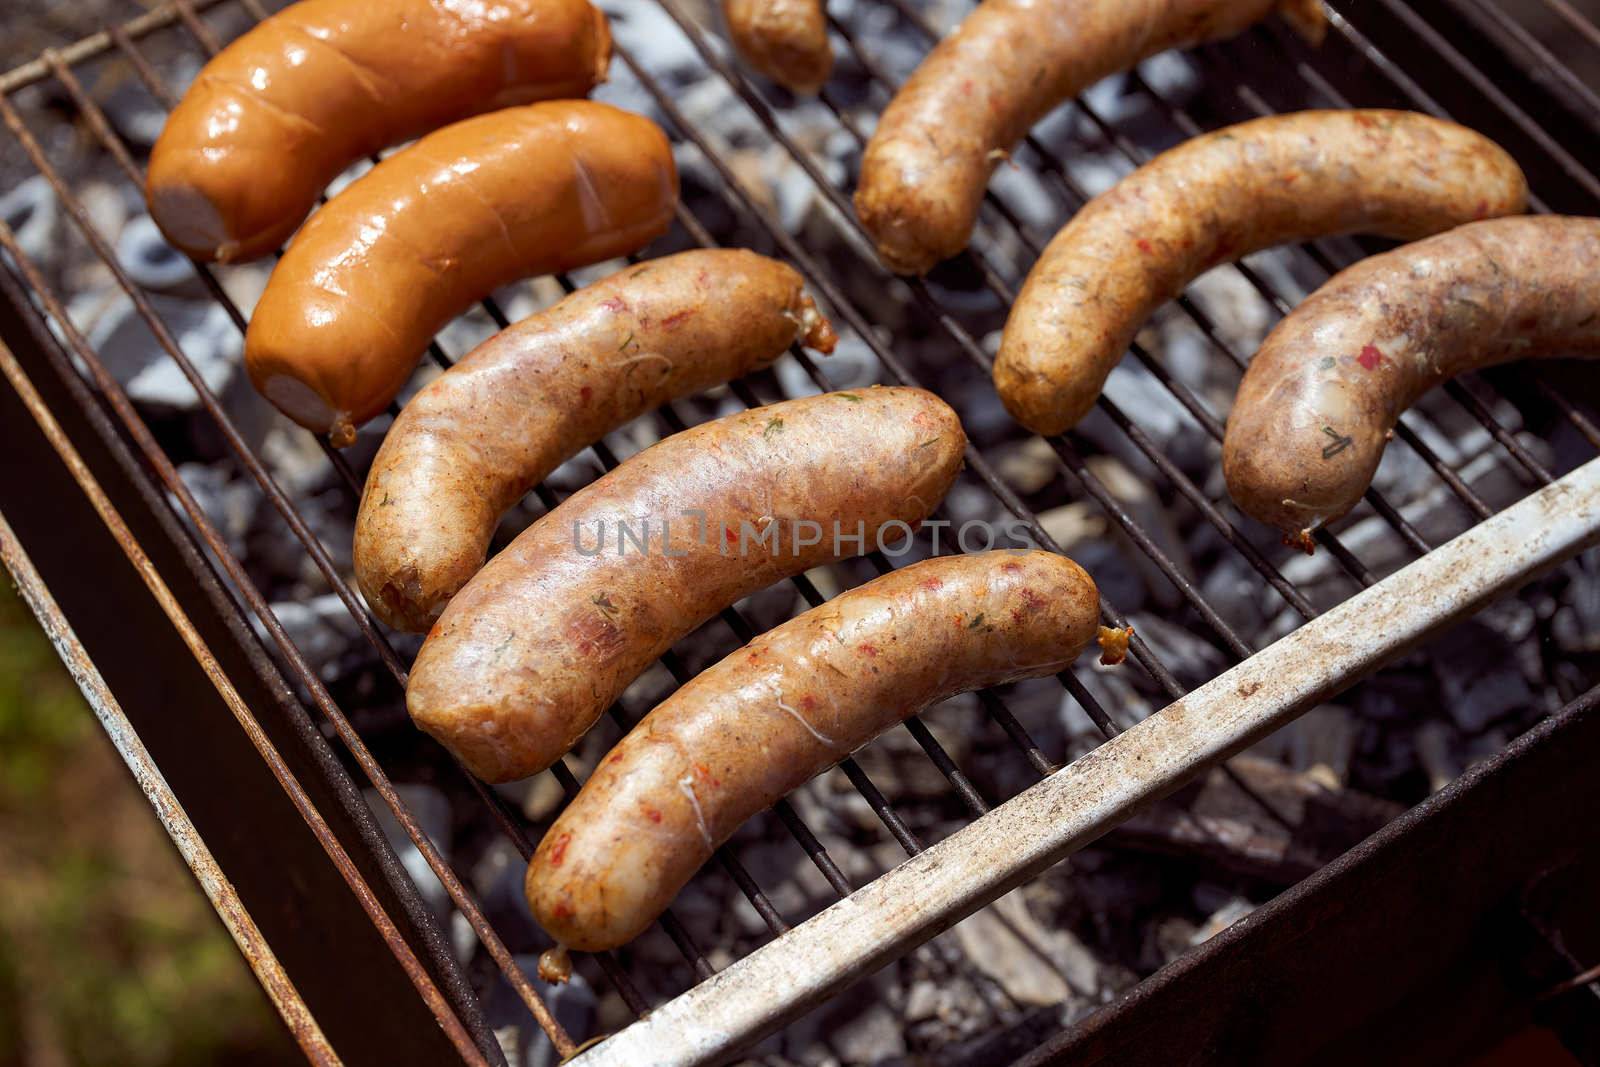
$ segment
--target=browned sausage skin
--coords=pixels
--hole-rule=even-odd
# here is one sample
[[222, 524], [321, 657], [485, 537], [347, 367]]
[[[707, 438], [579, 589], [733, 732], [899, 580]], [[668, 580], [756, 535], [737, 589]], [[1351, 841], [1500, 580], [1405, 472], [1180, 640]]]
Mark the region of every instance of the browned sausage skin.
[[890, 544], [934, 510], [958, 472], [966, 441], [955, 412], [930, 392], [896, 387], [825, 394], [745, 411], [678, 433], [626, 461], [533, 524], [489, 563], [450, 601], [416, 659], [407, 690], [407, 706], [416, 724], [448, 746], [475, 773], [491, 782], [515, 779], [545, 768], [567, 751], [619, 693], [671, 644], [733, 602], [792, 574], [872, 548], [879, 534]]
[[1027, 427], [1045, 435], [1065, 431], [1090, 411], [1107, 378], [1151, 313], [1178, 295], [1194, 277], [1216, 265], [1277, 244], [1358, 231], [1409, 240], [1478, 219], [1520, 212], [1526, 207], [1527, 184], [1515, 161], [1494, 143], [1465, 127], [1412, 112], [1380, 110], [1311, 111], [1258, 119], [1195, 138], [1160, 155], [1084, 206], [1054, 238], [1030, 272], [1008, 318], [995, 366], [996, 386], [1009, 411]]
[[921, 274], [967, 247], [991, 171], [1035, 123], [1053, 108], [1096, 82], [1163, 50], [1234, 36], [1278, 8], [1311, 38], [1320, 38], [1325, 19], [1317, 0], [986, 0], [926, 57], [887, 107], [864, 153], [855, 206], [884, 263], [899, 273]]
[[233, 42], [206, 65], [169, 118], [152, 152], [146, 187], [151, 214], [171, 242], [199, 260], [240, 261], [268, 254], [290, 236], [329, 182], [355, 160], [476, 113], [542, 100], [584, 96], [605, 78], [612, 46], [604, 15], [586, 0], [500, 0], [491, 6], [448, 0], [303, 0], [279, 12]]
[[769, 366], [795, 340], [828, 352], [835, 340], [792, 267], [745, 250], [693, 250], [630, 267], [495, 335], [414, 396], [390, 429], [368, 475], [355, 528], [354, 565], [359, 585], [376, 614], [393, 627], [425, 633], [448, 601], [482, 566], [496, 525], [504, 512], [562, 462], [610, 430], [669, 401]]
[[955, 693], [1057, 672], [1069, 665], [1097, 633], [1098, 595], [1092, 580], [1070, 559], [1043, 551], [1001, 551], [928, 560], [880, 577], [771, 630], [703, 672], [657, 707], [614, 748], [545, 836], [530, 863], [526, 889], [534, 915], [549, 934], [567, 947], [597, 951], [625, 944], [662, 912], [689, 878], [743, 822], [901, 720]]
[[651, 120], [604, 104], [579, 100], [540, 103], [479, 116], [437, 131], [391, 156], [339, 194], [300, 231], [273, 272], [246, 332], [246, 365], [255, 386], [284, 413], [314, 431], [331, 433], [336, 446], [351, 443], [356, 426], [383, 411], [406, 382], [434, 334], [472, 302], [519, 278], [570, 269], [632, 252], [666, 231], [672, 221], [678, 180], [667, 138]]
[[1244, 378], [1227, 425], [1222, 460], [1230, 495], [1247, 514], [1289, 533], [1313, 529], [1343, 515], [1359, 501], [1377, 469], [1389, 432], [1401, 415], [1423, 392], [1461, 372], [1511, 360], [1547, 356], [1600, 356], [1600, 219], [1545, 216], [1509, 218], [1474, 223], [1360, 262], [1334, 276], [1277, 326], [1257, 353]]
[[829, 77], [833, 61], [822, 0], [723, 0], [723, 11], [729, 34], [738, 52], [750, 66], [797, 94], [814, 94]]

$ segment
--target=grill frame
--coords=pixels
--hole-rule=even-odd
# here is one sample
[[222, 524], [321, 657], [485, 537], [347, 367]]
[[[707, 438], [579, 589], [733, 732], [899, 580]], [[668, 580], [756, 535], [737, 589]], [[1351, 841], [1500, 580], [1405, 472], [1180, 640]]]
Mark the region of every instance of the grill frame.
[[[122, 429], [113, 432], [125, 436], [155, 474], [155, 483], [179, 497], [179, 511], [187, 513], [188, 525], [181, 524], [202, 558], [208, 555], [246, 604], [233, 606], [245, 618], [244, 610], [260, 618], [280, 656], [285, 658], [316, 706], [390, 804], [405, 828], [427, 854], [426, 838], [387, 783], [387, 777], [366, 749], [361, 738], [306, 666], [280, 626], [275, 631], [268, 604], [251, 587], [247, 576], [212, 529], [198, 506], [186, 493], [170, 464], [162, 470], [160, 446], [147, 430], [141, 435], [142, 420], [107, 374], [94, 374], [99, 392], [76, 397], [75, 402], [87, 408], [107, 407]], [[138, 38], [164, 27], [180, 24], [204, 48], [213, 52], [218, 42], [199, 14], [229, 0], [181, 0], [121, 27], [107, 31], [61, 52], [49, 54], [0, 78], [0, 116], [18, 139], [25, 142], [26, 122], [10, 101], [10, 95], [23, 86], [49, 77], [58, 82], [81, 109], [92, 131], [109, 153], [116, 154], [119, 143], [92, 97], [74, 75], [73, 65], [113, 49], [132, 62], [154, 95], [171, 100], [153, 67], [138, 64]], [[1084, 489], [1152, 560], [1238, 659], [1255, 650], [1229, 628], [1148, 535], [1095, 477], [1072, 439], [1051, 441], [1064, 473], [1078, 479]], [[1230, 519], [1154, 447], [1135, 422], [1107, 398], [1101, 406], [1134, 443], [1262, 574], [1264, 581], [1279, 591], [1287, 605], [1307, 619], [1317, 612], [1262, 555]], [[286, 495], [274, 493], [271, 473], [240, 439], [240, 459], [311, 553], [316, 564], [344, 599], [370, 642], [397, 681], [403, 681], [405, 667], [361, 606]], [[673, 0], [661, 2], [707, 62], [726, 78], [775, 139], [811, 171], [811, 178], [835, 197], [834, 203], [850, 219], [849, 210], [802, 150], [782, 132], [771, 106], [752, 83], [723, 60]], [[541, 999], [505, 948], [483, 918], [470, 893], [436, 853], [429, 859], [507, 977], [518, 990], [527, 1006], [564, 1054], [575, 1046], [543, 1008]], [[752, 212], [770, 232], [769, 236], [808, 278], [833, 311], [873, 343], [869, 324], [831, 281], [798, 241], [783, 231], [770, 212], [763, 212], [746, 198], [743, 208]], [[954, 346], [980, 370], [985, 369], [987, 356], [978, 342], [923, 282], [914, 282], [911, 287], [916, 300], [947, 335]], [[920, 722], [914, 719], [906, 726], [951, 784], [951, 788], [975, 817], [982, 817], [990, 806]], [[1456, 386], [1451, 395], [1484, 424], [1511, 456], [1535, 481], [1549, 483], [1550, 475], [1517, 441], [1511, 431], [1495, 423], [1484, 403], [1465, 386]], [[910, 855], [921, 851], [921, 842], [859, 767], [851, 765], [845, 769], [853, 784], [861, 791], [888, 831]], [[993, 693], [984, 695], [983, 702], [992, 719], [1014, 742], [1037, 774], [1044, 775], [1056, 767]], [[842, 895], [852, 887], [839, 866], [787, 805], [780, 807], [778, 816], [810, 855], [829, 884]], [[1493, 511], [1411, 432], [1402, 430], [1401, 437], [1418, 449], [1467, 510], [1481, 520]], [[774, 935], [787, 931], [788, 924], [730, 853], [718, 856], [723, 868], [738, 882]], [[1067, 673], [1062, 681], [1108, 739], [1120, 733], [1120, 726], [1079, 681]], [[1008, 509], [1032, 515], [996, 474], [988, 458], [974, 447], [969, 453], [969, 463]], [[532, 850], [525, 829], [490, 791], [477, 786], [489, 814], [495, 818], [525, 856]], [[682, 925], [669, 916], [665, 927], [701, 979], [708, 977], [712, 967]], [[1353, 582], [1360, 586], [1372, 585], [1374, 578], [1332, 535], [1322, 532], [1318, 539], [1345, 567]], [[1135, 357], [1176, 392], [1180, 401], [1204, 423], [1205, 406], [1184, 392], [1151, 354], [1136, 349]], [[29, 275], [25, 261], [21, 268], [29, 292], [17, 293], [14, 278], [0, 274], [12, 289], [6, 294], [29, 313], [35, 312], [28, 297], [40, 298], [51, 291], [40, 275]], [[1426, 550], [1428, 546], [1394, 509], [1373, 494], [1369, 498], [1377, 510], [1412, 549]], [[1149, 648], [1136, 641], [1134, 657], [1142, 661], [1172, 699], [1182, 696], [1185, 688], [1155, 660]], [[1546, 398], [1558, 406], [1590, 443], [1600, 449], [1600, 432], [1559, 394], [1545, 388]], [[1358, 27], [1339, 17], [1335, 29], [1380, 67], [1388, 62]], [[658, 84], [652, 90], [679, 135], [707, 146]], [[636, 989], [630, 996], [627, 978], [609, 954], [599, 960], [602, 968], [636, 1010], [646, 1004]], [[1400, 75], [1400, 90], [1413, 97], [1414, 104], [1439, 114], [1443, 109], [1420, 89]], [[64, 381], [78, 380], [67, 352], [59, 349], [49, 356], [53, 369]], [[874, 346], [887, 369], [902, 380], [915, 380], [881, 341]], [[716, 151], [707, 150], [707, 156], [724, 173], [725, 195], [734, 200], [744, 195]], [[680, 224], [698, 243], [710, 243], [710, 234], [684, 209], [680, 208]], [[730, 610], [722, 620], [742, 642], [754, 632], [744, 617]], [[833, 31], [861, 60], [870, 57], [842, 24], [834, 20]], [[96, 362], [86, 346], [67, 329], [67, 346], [94, 371]], [[618, 57], [649, 90], [653, 78], [624, 50], [619, 49]], [[986, 285], [1003, 299], [1009, 290], [1005, 279], [979, 265]], [[359, 480], [339, 454], [329, 451], [331, 459], [350, 488], [358, 488]], [[683, 419], [670, 406], [658, 415], [669, 432], [683, 428]], [[851, 120], [845, 107], [825, 92], [822, 100], [848, 128]], [[794, 584], [810, 603], [820, 603], [822, 594], [802, 578]], [[803, 368], [821, 386], [827, 377], [801, 353], [795, 353]], [[757, 393], [747, 384], [735, 385], [734, 394], [747, 404], [757, 402]], [[1281, 47], [1291, 48], [1278, 28], [1254, 31]], [[605, 467], [615, 466], [616, 458], [603, 443], [594, 450]], [[668, 657], [666, 664], [680, 683], [687, 676], [683, 664]], [[8, 233], [0, 234], [0, 242], [16, 260], [20, 252]], [[255, 0], [231, 0], [257, 17], [263, 13]], [[991, 194], [989, 212], [999, 212], [1003, 221], [1007, 210], [1001, 198]], [[558, 776], [570, 795], [577, 781], [563, 766]], [[214, 295], [222, 295], [221, 285], [208, 270], [201, 273]], [[505, 315], [491, 302], [485, 305], [495, 323], [504, 325]], [[888, 0], [906, 18], [916, 15], [903, 0]], [[1046, 548], [1054, 545], [1035, 520], [1034, 534]], [[154, 329], [160, 319], [148, 305], [139, 308]], [[1121, 625], [1126, 621], [1113, 609], [1106, 610], [1108, 624]], [[1313, 259], [1330, 264], [1334, 261], [1316, 246], [1310, 252]], [[1403, 6], [1386, 0], [1369, 6], [1396, 12]], [[62, 317], [58, 300], [54, 309], [46, 299], [44, 311], [59, 321]], [[1096, 126], [1114, 136], [1112, 127], [1086, 109]], [[1057, 160], [1054, 166], [1071, 195], [1070, 178]], [[540, 498], [547, 508], [554, 503], [554, 495], [541, 487]], [[1135, 76], [1132, 82], [1136, 89], [1160, 97]], [[436, 344], [433, 354], [436, 361], [447, 365], [448, 359]], [[626, 713], [614, 708], [612, 717], [625, 728]], [[1188, 116], [1178, 107], [1174, 119], [1181, 129]], [[132, 175], [139, 169], [129, 156], [121, 160]], [[1280, 312], [1289, 306], [1280, 294], [1272, 293]], [[484, 1032], [476, 1032], [478, 1051], [493, 1056], [483, 1049]], [[176, 355], [178, 345], [168, 333], [163, 339]], [[1191, 302], [1185, 304], [1186, 313], [1204, 316]], [[1137, 155], [1138, 150], [1123, 140], [1123, 152]], [[1265, 281], [1252, 281], [1266, 294], [1272, 290]], [[872, 562], [881, 570], [890, 564], [880, 556]], [[213, 396], [209, 406], [225, 421]], [[1558, 158], [1553, 165], [1559, 170], [1568, 169]], [[234, 307], [235, 322], [242, 327], [243, 320]], [[48, 353], [55, 343], [53, 339], [41, 348]], [[138, 301], [139, 293], [129, 284], [130, 294]], [[1238, 354], [1223, 352], [1241, 364]], [[190, 381], [203, 386], [194, 373]]]

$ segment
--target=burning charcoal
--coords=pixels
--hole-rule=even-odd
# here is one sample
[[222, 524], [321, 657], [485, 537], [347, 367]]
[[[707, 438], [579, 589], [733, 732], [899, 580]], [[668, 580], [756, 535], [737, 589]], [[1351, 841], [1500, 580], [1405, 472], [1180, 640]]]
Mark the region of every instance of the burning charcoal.
[[1254, 910], [1255, 905], [1245, 898], [1235, 897], [1211, 914], [1204, 923], [1195, 929], [1190, 939], [1190, 946], [1199, 945], [1220, 933], [1234, 923], [1248, 915]]
[[363, 640], [354, 619], [342, 600], [335, 594], [330, 593], [303, 601], [282, 601], [271, 605], [274, 614], [314, 670], [325, 679], [331, 680], [332, 670], [344, 652]]
[[970, 964], [999, 984], [1010, 998], [1023, 1005], [1052, 1006], [1073, 995], [1092, 996], [1097, 988], [1098, 962], [1067, 929], [1047, 930], [1036, 921], [1027, 908], [1020, 890], [1013, 891], [954, 927], [955, 936]]
[[[1126, 359], [1115, 367], [1106, 381], [1104, 392], [1163, 452], [1168, 451], [1185, 427], [1194, 427], [1193, 419], [1165, 387], [1149, 371], [1132, 359]], [[1116, 436], [1124, 437], [1119, 429]]]
[[1027, 496], [1040, 492], [1049, 486], [1059, 475], [1058, 460], [1053, 450], [1044, 439], [1034, 436], [999, 449], [995, 465], [1003, 480], [1018, 493]]
[[[858, 389], [877, 384], [880, 378], [881, 367], [875, 355], [861, 338], [852, 332], [843, 331], [833, 355], [819, 358], [814, 352], [809, 354], [819, 369], [828, 379], [834, 389]], [[822, 392], [799, 362], [787, 354], [776, 363], [775, 371], [784, 396], [790, 398], [816, 395]]]
[[199, 463], [185, 463], [178, 467], [179, 476], [208, 519], [224, 537], [233, 552], [238, 553], [243, 550], [243, 538], [255, 510], [255, 495], [251, 488], [238, 481], [230, 479], [225, 470]]
[[1263, 616], [1254, 603], [1259, 594], [1260, 581], [1254, 569], [1238, 553], [1227, 553], [1219, 558], [1214, 565], [1204, 569], [1200, 590], [1201, 595], [1232, 628], [1249, 635], [1259, 629]]
[[[503, 975], [499, 975], [494, 987], [484, 1000], [488, 1022], [501, 1046], [509, 1067], [554, 1067], [562, 1061], [553, 1045], [533, 1020], [521, 998]], [[597, 1008], [597, 998], [593, 989], [576, 970], [567, 982], [557, 985], [537, 981], [538, 955], [528, 954], [514, 957], [516, 965], [535, 983], [541, 997], [556, 1019], [569, 1033], [584, 1034], [592, 1032]]]
[[1227, 655], [1210, 643], [1159, 617], [1148, 613], [1138, 613], [1130, 616], [1130, 622], [1138, 635], [1144, 638], [1157, 658], [1183, 682], [1193, 684], [1208, 680], [1230, 665]]
[[43, 176], [36, 175], [20, 182], [0, 199], [0, 218], [13, 232], [23, 254], [37, 266], [44, 267], [53, 262], [60, 245], [59, 232], [60, 228], [59, 207], [54, 191]]
[[[450, 904], [446, 891], [414, 843], [397, 821], [387, 804], [375, 791], [368, 789], [363, 794], [378, 824], [406, 872], [429, 907], [441, 917], [448, 913]], [[450, 803], [442, 793], [430, 786], [415, 784], [402, 784], [394, 786], [399, 798], [440, 856], [448, 863], [451, 852], [450, 824]]]
[[1422, 724], [1416, 735], [1416, 749], [1417, 757], [1428, 777], [1430, 792], [1438, 792], [1460, 775], [1465, 768], [1458, 755], [1460, 748], [1459, 736], [1449, 724], [1437, 721]]
[[1468, 735], [1477, 734], [1493, 723], [1520, 709], [1527, 708], [1533, 701], [1533, 694], [1503, 639], [1483, 623], [1473, 620], [1455, 627], [1430, 646], [1445, 707], [1456, 724]]
[[169, 244], [148, 214], [141, 214], [128, 222], [116, 237], [117, 258], [128, 275], [143, 288], [154, 290], [167, 290], [186, 285], [198, 285], [198, 278], [189, 259]]
[[[111, 374], [121, 382], [133, 401], [160, 409], [188, 411], [199, 408], [198, 396], [175, 362], [166, 352], [129, 302], [102, 320], [89, 340]], [[156, 296], [150, 298], [157, 314], [212, 393], [221, 396], [242, 380], [239, 358], [243, 340], [221, 305], [180, 300]]]
[[[1158, 707], [1168, 702], [1160, 697], [1155, 705], [1141, 695], [1129, 678], [1132, 674], [1153, 689], [1153, 683], [1148, 683], [1143, 671], [1136, 668], [1130, 671], [1126, 666], [1111, 668], [1091, 665], [1074, 670], [1076, 675], [1092, 697], [1113, 721], [1124, 727], [1147, 718]], [[1059, 713], [1064, 731], [1071, 737], [1087, 739], [1092, 746], [1105, 738], [1072, 694], [1063, 692], [1059, 697]]]
[[1281, 741], [1285, 762], [1295, 770], [1305, 772], [1329, 788], [1341, 788], [1347, 780], [1356, 736], [1355, 724], [1349, 712], [1332, 704], [1315, 707], [1275, 735]]
[[1579, 558], [1579, 564], [1568, 569], [1571, 579], [1563, 597], [1564, 603], [1556, 612], [1552, 621], [1552, 632], [1558, 646], [1565, 652], [1586, 654], [1600, 652], [1600, 550], [1591, 549]]

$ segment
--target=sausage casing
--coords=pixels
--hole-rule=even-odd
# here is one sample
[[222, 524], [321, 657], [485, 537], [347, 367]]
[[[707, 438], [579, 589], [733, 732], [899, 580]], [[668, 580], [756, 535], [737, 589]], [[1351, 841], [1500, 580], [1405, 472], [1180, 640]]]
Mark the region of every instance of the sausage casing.
[[678, 182], [669, 144], [659, 127], [643, 117], [600, 103], [579, 100], [540, 103], [472, 118], [438, 131], [388, 158], [333, 199], [301, 230], [272, 274], [246, 332], [246, 366], [257, 389], [290, 417], [342, 445], [353, 439], [354, 426], [382, 412], [406, 382], [433, 335], [474, 301], [521, 277], [565, 270], [632, 252], [666, 231], [672, 220]]
[[450, 0], [300, 0], [240, 37], [210, 61], [173, 111], [153, 149], [146, 188], [151, 214], [171, 242], [199, 260], [240, 261], [268, 254], [290, 236], [330, 181], [355, 160], [476, 113], [542, 100], [584, 96], [605, 78], [612, 45], [604, 15], [586, 0], [499, 0], [491, 6]]
[[709, 857], [747, 819], [906, 717], [956, 693], [1056, 672], [1068, 666], [1097, 633], [1098, 593], [1092, 580], [1071, 559], [1041, 551], [1000, 551], [927, 560], [875, 579], [775, 628], [706, 670], [658, 706], [611, 751], [543, 839], [529, 866], [526, 888], [533, 914], [550, 935], [567, 947], [594, 951], [616, 947], [640, 933]]
[[1222, 459], [1230, 495], [1247, 514], [1289, 533], [1312, 529], [1342, 516], [1359, 501], [1377, 469], [1390, 429], [1424, 391], [1463, 371], [1517, 359], [1550, 356], [1600, 356], [1600, 219], [1540, 216], [1497, 219], [1471, 224], [1361, 261], [1334, 276], [1280, 323], [1268, 337], [1246, 372], [1227, 425]]
[[833, 58], [827, 35], [827, 23], [822, 0], [723, 0], [723, 10], [730, 37], [739, 53], [752, 67], [798, 94], [815, 94], [831, 73]]
[[403, 409], [385, 438], [368, 476], [355, 528], [354, 565], [359, 585], [376, 614], [391, 626], [424, 633], [448, 601], [482, 566], [495, 528], [503, 512], [566, 459], [617, 426], [672, 399], [754, 372], [772, 362], [797, 340], [827, 352], [835, 340], [791, 267], [747, 250], [693, 250], [629, 267], [500, 332], [418, 393]]
[[419, 653], [409, 680], [406, 702], [413, 719], [487, 781], [507, 781], [544, 769], [566, 752], [622, 690], [675, 641], [736, 600], [819, 564], [866, 552], [881, 534], [890, 545], [937, 506], [959, 469], [966, 441], [957, 416], [943, 401], [923, 390], [894, 387], [825, 394], [752, 409], [683, 431], [632, 457], [537, 521], [491, 561], [450, 601]]
[[1476, 219], [1522, 212], [1527, 202], [1526, 180], [1513, 158], [1484, 136], [1453, 123], [1403, 110], [1306, 111], [1258, 119], [1195, 138], [1160, 155], [1085, 205], [1048, 245], [1030, 272], [1008, 318], [995, 366], [996, 386], [1009, 411], [1030, 429], [1043, 434], [1062, 433], [1090, 411], [1108, 376], [1148, 317], [1206, 269], [1273, 245], [1357, 231], [1413, 240]]
[[1316, 0], [986, 0], [932, 50], [891, 101], [864, 152], [855, 206], [884, 263], [900, 273], [921, 274], [967, 246], [991, 171], [1044, 114], [1099, 80], [1164, 50], [1234, 36], [1279, 7], [1311, 36], [1320, 36], [1324, 18]]

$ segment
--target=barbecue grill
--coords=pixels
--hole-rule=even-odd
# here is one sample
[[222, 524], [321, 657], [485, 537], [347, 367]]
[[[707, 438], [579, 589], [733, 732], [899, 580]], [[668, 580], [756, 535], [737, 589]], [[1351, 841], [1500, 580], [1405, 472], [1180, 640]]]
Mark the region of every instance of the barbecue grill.
[[[1060, 550], [1041, 512], [1085, 500], [1164, 590], [1167, 619], [1217, 654], [1200, 677], [1136, 632], [1126, 668], [1160, 711], [1136, 722], [1083, 663], [1059, 676], [1060, 694], [1091, 721], [1104, 743], [1078, 756], [1039, 736], [1007, 691], [980, 693], [981, 720], [1037, 781], [999, 796], [920, 718], [905, 724], [965, 823], [933, 842], [855, 759], [841, 773], [906, 858], [888, 871], [846, 854], [789, 802], [762, 819], [803, 853], [836, 902], [807, 918], [749, 871], [736, 838], [701, 877], [730, 879], [765, 925], [764, 943], [739, 957], [715, 927], [669, 911], [658, 923], [685, 963], [671, 975], [650, 974], [628, 950], [577, 958], [578, 972], [641, 1018], [606, 1040], [591, 1019], [574, 1023], [531, 970], [527, 932], [491, 920], [484, 893], [407, 803], [405, 782], [443, 783], [472, 802], [453, 818], [529, 857], [541, 828], [506, 793], [471, 779], [438, 747], [394, 728], [413, 642], [394, 638], [368, 612], [317, 515], [354, 506], [371, 451], [321, 448], [343, 498], [335, 505], [287, 482], [261, 437], [212, 386], [154, 295], [132, 276], [59, 155], [80, 138], [125, 190], [143, 184], [139, 147], [113, 113], [114, 93], [171, 108], [183, 73], [274, 7], [257, 0], [176, 0], [0, 75], [3, 158], [49, 183], [66, 221], [198, 398], [203, 435], [143, 411], [74, 317], [85, 274], [51, 269], [0, 224], [0, 350], [7, 472], [0, 484], [0, 553], [309, 1059], [505, 1063], [488, 990], [501, 981], [557, 1052], [585, 1064], [697, 1062], [729, 1059], [1117, 826], [1228, 757], [1403, 655], [1433, 656], [1429, 639], [1487, 605], [1546, 594], [1600, 536], [1600, 392], [1559, 364], [1468, 377], [1398, 427], [1394, 444], [1435, 495], [1404, 506], [1376, 488], [1349, 521], [1316, 533], [1318, 576], [1233, 510], [1220, 486], [1149, 428], [1150, 411], [1101, 398], [1102, 431], [1048, 440], [1049, 485], [1017, 490], [996, 458], [1017, 428], [969, 424], [966, 495], [1023, 522], [1036, 545]], [[1231, 1061], [1308, 1062], [1365, 1033], [1397, 1060], [1441, 1062], [1494, 1032], [1459, 1024], [1454, 1048], [1416, 1034], [1470, 977], [1476, 1006], [1545, 1003], [1552, 1019], [1600, 952], [1595, 918], [1534, 891], [1594, 868], [1583, 824], [1600, 809], [1600, 790], [1581, 755], [1600, 741], [1591, 663], [1572, 656], [1531, 699], [1548, 717], [1459, 781], [1250, 917], [1069, 1028], [1025, 1026], [975, 1056], [1085, 1061], [1222, 1053]], [[1464, 121], [1504, 144], [1529, 173], [1535, 210], [1600, 215], [1600, 28], [1563, 0], [1504, 10], [1488, 0], [1341, 0], [1330, 7], [1330, 40], [1312, 50], [1274, 22], [1191, 54], [1199, 85], [1179, 95], [1143, 69], [1116, 80], [1118, 99], [1138, 102], [1136, 133], [1092, 93], [1072, 104], [1069, 122], [1028, 140], [1012, 164], [1047, 189], [1060, 221], [1095, 191], [1071, 156], [1088, 143], [1128, 170], [1163, 145], [1229, 122], [1299, 107], [1398, 106]], [[1047, 234], [997, 181], [972, 251], [923, 280], [892, 280], [875, 267], [849, 204], [850, 178], [786, 120], [790, 97], [745, 75], [688, 0], [640, 0], [636, 8], [727, 84], [745, 122], [802, 177], [817, 208], [803, 229], [740, 173], [733, 144], [692, 112], [626, 34], [619, 34], [614, 78], [650, 105], [692, 168], [671, 244], [750, 244], [789, 260], [886, 382], [988, 389], [992, 331]], [[304, 571], [342, 603], [370, 688], [330, 683], [275, 610], [251, 544], [231, 539], [179, 466], [199, 453], [228, 468], [275, 514]], [[930, 12], [907, 0], [872, 0], [829, 18], [843, 76], [820, 99], [848, 156], [897, 84], [870, 26], [926, 47], [961, 11]], [[1222, 268], [1274, 319], [1319, 281], [1373, 246], [1326, 240]], [[1160, 499], [1241, 568], [1243, 587], [1218, 593], [1093, 461], [1109, 451], [1140, 465]], [[1129, 357], [1187, 429], [1214, 449], [1224, 415], [1145, 337]], [[1505, 958], [1485, 950], [1484, 922], [1511, 898], [1531, 900], [1518, 928], [1526, 982], [1488, 980]], [[1204, 338], [1207, 361], [1242, 370], [1249, 352], [1193, 290], [1173, 312]], [[795, 376], [737, 381], [717, 404], [751, 406], [781, 398], [783, 380], [833, 389], [835, 371], [795, 349]], [[791, 583], [802, 607], [897, 563], [880, 553]], [[192, 276], [241, 336], [248, 319], [226, 270], [193, 265]], [[722, 652], [771, 624], [749, 603], [708, 624]], [[716, 412], [685, 401], [641, 421], [655, 436]], [[664, 686], [684, 682], [707, 657], [699, 646], [663, 657]], [[638, 438], [625, 430], [590, 450], [605, 470]], [[627, 696], [612, 711], [608, 741], [651, 706]], [[570, 759], [547, 772], [567, 797], [581, 784]], [[1556, 22], [1569, 46], [1559, 60], [1533, 31]], [[543, 485], [518, 520], [555, 505], [563, 488]], [[465, 347], [434, 343], [430, 362], [446, 367]], [[1485, 441], [1473, 467], [1456, 446], [1468, 434]], [[1103, 608], [1107, 625], [1126, 625], [1113, 591]], [[484, 302], [488, 323], [508, 324], [504, 302]]]

